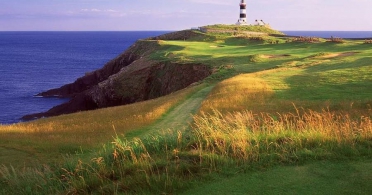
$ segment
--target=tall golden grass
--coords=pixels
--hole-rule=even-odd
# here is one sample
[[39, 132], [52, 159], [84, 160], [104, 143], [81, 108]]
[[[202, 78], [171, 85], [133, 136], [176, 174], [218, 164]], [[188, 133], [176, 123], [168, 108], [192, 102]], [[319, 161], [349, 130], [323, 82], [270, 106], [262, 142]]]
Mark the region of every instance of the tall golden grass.
[[[291, 113], [273, 115], [268, 113], [255, 114], [250, 111], [237, 112], [225, 114], [215, 111], [211, 114], [204, 114], [194, 117], [195, 123], [195, 131], [197, 136], [200, 141], [200, 148], [219, 154], [245, 160], [253, 159], [257, 159], [260, 153], [272, 153], [271, 149], [293, 149], [297, 150], [310, 149], [323, 145], [332, 144], [336, 145], [347, 144], [353, 147], [356, 143], [370, 140], [372, 137], [372, 121], [370, 117], [361, 117], [358, 119], [352, 119], [349, 115], [339, 114], [326, 110], [319, 112], [309, 110], [304, 112], [295, 114]], [[275, 151], [281, 153], [286, 151]], [[327, 148], [328, 150], [332, 149], [332, 147]]]
[[48, 160], [52, 156], [56, 157], [60, 159], [61, 154], [69, 153], [73, 153], [82, 149], [91, 150], [98, 147], [102, 144], [110, 142], [115, 135], [123, 135], [129, 132], [149, 125], [157, 120], [173, 107], [195, 91], [201, 86], [194, 86], [167, 96], [151, 100], [130, 105], [108, 108], [93, 111], [89, 111], [49, 118], [23, 123], [8, 125], [0, 125], [0, 146], [6, 146], [6, 147], [32, 153], [39, 156], [48, 156]]

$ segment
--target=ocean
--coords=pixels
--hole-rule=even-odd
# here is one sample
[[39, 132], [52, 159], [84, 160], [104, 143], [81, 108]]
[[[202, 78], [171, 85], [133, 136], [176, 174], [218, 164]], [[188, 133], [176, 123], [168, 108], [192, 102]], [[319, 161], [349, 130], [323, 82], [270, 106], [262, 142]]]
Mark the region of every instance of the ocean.
[[52, 107], [67, 101], [67, 99], [53, 98], [45, 98], [35, 97], [34, 95], [46, 90], [59, 87], [72, 82], [86, 73], [103, 67], [105, 63], [114, 58], [124, 51], [137, 40], [166, 33], [165, 31], [129, 31], [125, 32], [0, 32], [0, 124], [7, 124], [19, 122], [21, 117], [28, 114], [46, 111]]
[[[56, 88], [74, 81], [88, 72], [101, 68], [105, 63], [114, 58], [124, 51], [137, 40], [166, 33], [166, 31], [128, 31], [126, 32], [0, 32], [0, 124], [9, 124], [19, 122], [21, 117], [28, 114], [47, 111], [49, 109], [68, 100], [56, 98], [45, 98], [35, 97], [34, 95], [52, 88]], [[287, 35], [302, 36], [312, 36], [328, 38], [331, 36], [345, 38], [357, 38], [372, 37], [372, 32], [364, 31], [284, 31]]]

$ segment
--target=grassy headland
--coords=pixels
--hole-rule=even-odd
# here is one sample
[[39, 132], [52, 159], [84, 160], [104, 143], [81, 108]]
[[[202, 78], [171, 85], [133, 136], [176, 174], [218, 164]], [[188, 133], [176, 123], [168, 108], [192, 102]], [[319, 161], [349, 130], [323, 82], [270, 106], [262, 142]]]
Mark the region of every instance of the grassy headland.
[[[208, 65], [215, 72], [201, 84], [161, 98], [131, 105], [78, 113], [7, 126], [0, 126], [0, 151], [8, 156], [0, 158], [0, 164], [6, 164], [0, 168], [0, 193], [39, 194], [169, 194], [181, 193], [187, 189], [186, 193], [207, 193], [212, 191], [216, 194], [247, 193], [258, 194], [268, 192], [258, 190], [261, 185], [257, 180], [269, 181], [270, 191], [280, 193], [295, 181], [300, 181], [290, 192], [324, 193], [330, 189], [342, 189], [331, 193], [353, 193], [362, 194], [370, 192], [372, 132], [372, 75], [371, 46], [360, 41], [333, 42], [320, 39], [312, 42], [265, 35], [255, 35], [242, 33], [196, 32], [197, 36], [184, 40], [158, 40], [159, 48], [146, 57], [155, 61], [169, 61], [177, 63], [197, 63]], [[249, 189], [238, 187], [248, 183], [253, 186]], [[192, 117], [191, 123], [186, 117], [177, 117], [177, 114]], [[259, 31], [255, 29], [239, 29], [239, 31]], [[229, 29], [225, 26], [215, 26], [212, 28]], [[354, 185], [345, 185], [351, 178]], [[192, 108], [182, 112], [187, 104]], [[223, 180], [224, 186], [213, 180]], [[284, 178], [277, 175], [286, 176], [285, 184], [281, 183]]]
[[246, 34], [250, 32], [255, 33], [264, 33], [274, 35], [283, 35], [283, 33], [281, 32], [265, 26], [250, 25], [246, 25], [240, 26], [234, 25], [216, 24], [214, 25], [210, 25], [202, 27], [202, 29], [204, 29], [207, 31], [211, 31], [215, 33], [219, 31], [222, 32], [233, 32], [235, 35], [240, 33], [242, 34]]

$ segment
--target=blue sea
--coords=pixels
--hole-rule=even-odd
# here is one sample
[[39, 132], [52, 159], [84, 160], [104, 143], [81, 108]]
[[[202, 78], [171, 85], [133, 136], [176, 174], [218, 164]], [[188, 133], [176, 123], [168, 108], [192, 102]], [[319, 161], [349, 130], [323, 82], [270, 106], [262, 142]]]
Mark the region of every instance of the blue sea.
[[139, 32], [129, 31], [127, 32], [0, 32], [0, 124], [7, 124], [19, 122], [21, 117], [28, 114], [46, 111], [51, 108], [68, 100], [65, 99], [53, 98], [45, 98], [35, 97], [34, 95], [52, 88], [56, 88], [74, 81], [86, 73], [103, 67], [105, 63], [119, 55], [137, 40], [166, 33], [161, 31], [141, 31]]
[[[0, 124], [7, 124], [19, 122], [21, 117], [28, 114], [46, 111], [51, 108], [68, 100], [65, 99], [53, 98], [45, 98], [35, 97], [34, 95], [52, 88], [56, 88], [68, 83], [74, 82], [77, 78], [82, 76], [86, 73], [101, 68], [107, 62], [117, 56], [125, 50], [137, 40], [166, 33], [165, 31], [141, 31], [139, 32], [129, 31], [127, 32], [0, 32]], [[287, 35], [302, 36], [312, 36], [328, 38], [331, 36], [346, 38], [357, 38], [372, 37], [372, 32], [363, 31], [361, 32], [327, 31], [284, 31]]]

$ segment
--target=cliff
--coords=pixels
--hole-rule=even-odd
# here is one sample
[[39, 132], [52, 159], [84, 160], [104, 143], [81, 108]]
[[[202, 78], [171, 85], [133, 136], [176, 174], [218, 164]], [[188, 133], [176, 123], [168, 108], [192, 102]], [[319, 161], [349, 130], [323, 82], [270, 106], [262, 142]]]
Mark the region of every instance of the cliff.
[[184, 88], [191, 84], [202, 80], [210, 75], [211, 71], [206, 65], [200, 64], [183, 64], [173, 63], [169, 61], [162, 62], [151, 60], [150, 54], [161, 47], [157, 40], [182, 40], [191, 38], [200, 35], [191, 31], [180, 31], [143, 40], [139, 40], [120, 55], [106, 64], [102, 68], [77, 79], [74, 83], [68, 84], [56, 89], [52, 89], [38, 94], [38, 96], [49, 97], [67, 97], [71, 98], [69, 102], [54, 107], [46, 112], [27, 115], [21, 118], [27, 120], [44, 117], [54, 116], [82, 111], [121, 105], [147, 100], [163, 96]]

